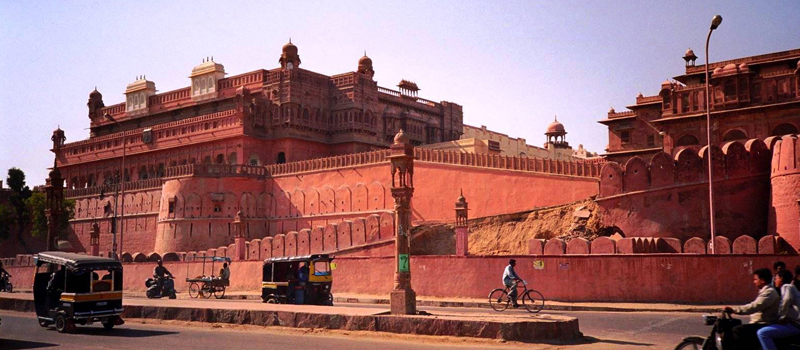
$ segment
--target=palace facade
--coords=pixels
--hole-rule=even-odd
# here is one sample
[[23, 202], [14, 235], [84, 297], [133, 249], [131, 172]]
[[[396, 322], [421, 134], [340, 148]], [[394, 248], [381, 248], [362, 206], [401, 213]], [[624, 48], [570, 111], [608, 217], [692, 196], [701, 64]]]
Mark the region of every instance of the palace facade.
[[[771, 53], [712, 63], [709, 65], [711, 90], [712, 144], [721, 146], [724, 142], [797, 134], [800, 127], [800, 49]], [[627, 106], [627, 110], [618, 112], [612, 108], [600, 123], [608, 126], [608, 143], [605, 156], [609, 160], [623, 163], [634, 156], [648, 158], [661, 151], [674, 155], [683, 148], [690, 148], [696, 150], [707, 144], [705, 78], [704, 64], [696, 64], [697, 57], [691, 49], [684, 54], [685, 66], [684, 73], [662, 83], [658, 94], [651, 96], [637, 95], [635, 104]]]

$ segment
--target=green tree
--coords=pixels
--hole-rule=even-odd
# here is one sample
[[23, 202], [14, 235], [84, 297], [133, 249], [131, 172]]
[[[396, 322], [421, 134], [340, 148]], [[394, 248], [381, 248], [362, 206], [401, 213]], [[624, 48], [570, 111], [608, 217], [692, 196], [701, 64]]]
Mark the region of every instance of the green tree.
[[23, 171], [14, 167], [8, 170], [7, 183], [12, 193], [9, 199], [9, 203], [13, 212], [12, 221], [12, 226], [16, 226], [17, 232], [17, 238], [21, 245], [28, 251], [31, 251], [24, 240], [24, 232], [30, 222], [29, 213], [26, 204], [26, 199], [31, 196], [31, 191], [25, 182], [25, 175]]
[[0, 204], [0, 240], [8, 239], [11, 235], [11, 231], [15, 223], [15, 215], [13, 210], [9, 206], [4, 204]]
[[[35, 192], [26, 200], [26, 204], [30, 211], [32, 226], [31, 234], [35, 237], [46, 237], [48, 229], [46, 211], [47, 207], [46, 202], [46, 193]], [[60, 218], [58, 238], [64, 238], [69, 226], [69, 220], [74, 218], [75, 200], [64, 200], [62, 203], [62, 214]]]

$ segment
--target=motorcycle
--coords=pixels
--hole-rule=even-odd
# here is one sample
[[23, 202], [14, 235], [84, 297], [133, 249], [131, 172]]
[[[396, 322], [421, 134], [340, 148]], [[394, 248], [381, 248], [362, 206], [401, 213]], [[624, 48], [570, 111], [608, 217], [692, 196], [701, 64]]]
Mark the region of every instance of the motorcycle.
[[9, 279], [9, 275], [5, 274], [0, 279], [0, 291], [3, 292], [12, 293], [13, 291], [13, 285], [10, 281]]
[[145, 285], [148, 288], [146, 292], [146, 297], [150, 299], [167, 297], [170, 299], [176, 299], [176, 291], [175, 291], [173, 278], [171, 276], [163, 277], [162, 287], [160, 288], [156, 278], [150, 278], [146, 280]]
[[[675, 350], [722, 350], [735, 348], [732, 337], [732, 330], [734, 327], [742, 324], [741, 320], [733, 318], [729, 313], [722, 312], [720, 316], [707, 315], [703, 315], [704, 324], [712, 326], [711, 334], [705, 338], [698, 336], [687, 337], [675, 347]], [[800, 337], [776, 340], [776, 344], [781, 349], [793, 349], [800, 350]]]

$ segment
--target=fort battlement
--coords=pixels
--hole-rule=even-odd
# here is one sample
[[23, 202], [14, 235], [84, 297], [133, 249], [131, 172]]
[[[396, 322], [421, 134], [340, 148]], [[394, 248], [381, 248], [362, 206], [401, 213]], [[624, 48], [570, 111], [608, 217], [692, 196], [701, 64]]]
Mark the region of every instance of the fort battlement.
[[773, 138], [770, 143], [773, 151], [771, 167], [771, 196], [769, 206], [769, 214], [768, 233], [783, 237], [796, 248], [800, 248], [800, 146], [799, 135], [786, 135], [779, 138]]
[[[606, 163], [601, 170], [599, 195], [597, 201], [602, 216], [603, 226], [616, 228], [627, 237], [646, 236], [677, 238], [683, 240], [695, 237], [709, 239], [708, 216], [707, 146], [698, 151], [688, 148], [678, 151], [674, 157], [664, 152], [657, 153], [648, 162], [636, 156], [628, 160], [624, 166], [614, 162]], [[767, 209], [770, 198], [769, 172], [772, 154], [764, 141], [753, 139], [743, 143], [734, 141], [725, 144], [720, 148], [715, 146], [711, 147], [715, 185], [715, 213], [717, 221], [717, 235], [734, 240], [742, 234], [760, 238], [766, 235]]]

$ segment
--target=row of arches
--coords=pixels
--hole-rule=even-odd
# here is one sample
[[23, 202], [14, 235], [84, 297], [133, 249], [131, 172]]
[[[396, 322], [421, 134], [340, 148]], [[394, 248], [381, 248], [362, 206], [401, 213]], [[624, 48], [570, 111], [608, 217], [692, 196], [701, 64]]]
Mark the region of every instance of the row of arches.
[[[797, 134], [799, 131], [797, 126], [791, 123], [781, 123], [773, 128], [769, 136], [781, 136], [789, 134]], [[739, 141], [746, 140], [750, 138], [744, 130], [737, 128], [726, 131], [723, 135], [723, 142], [734, 141]], [[701, 145], [698, 137], [692, 134], [686, 134], [679, 137], [674, 144], [675, 147], [686, 147], [688, 146]]]

